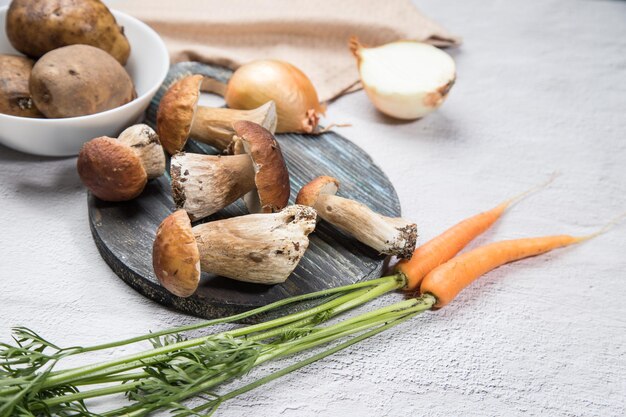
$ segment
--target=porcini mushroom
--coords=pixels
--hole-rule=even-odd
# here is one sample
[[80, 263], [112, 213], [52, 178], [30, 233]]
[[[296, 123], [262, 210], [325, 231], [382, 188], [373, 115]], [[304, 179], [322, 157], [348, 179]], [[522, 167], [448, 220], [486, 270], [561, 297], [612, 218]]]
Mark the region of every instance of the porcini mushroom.
[[121, 133], [118, 139], [107, 137], [98, 137], [84, 144], [79, 154], [77, 162], [78, 173], [85, 186], [99, 199], [107, 201], [126, 201], [137, 197], [143, 190], [148, 180], [161, 176], [165, 170], [165, 156], [157, 135], [149, 126], [141, 124], [130, 127]]
[[286, 208], [278, 213], [252, 214], [206, 223], [193, 227], [185, 210], [178, 210], [163, 220], [157, 231], [153, 247], [153, 269], [160, 283], [169, 291], [178, 296], [187, 297], [194, 293], [199, 283], [201, 271], [207, 272], [241, 281], [265, 284], [274, 284], [284, 282], [295, 268], [303, 256], [309, 244], [308, 235], [315, 227], [316, 212], [309, 207], [294, 205]]
[[373, 211], [362, 203], [335, 195], [339, 187], [339, 181], [333, 177], [325, 176], [320, 176], [305, 185], [298, 194], [296, 203], [312, 207], [317, 211], [320, 218], [326, 221], [382, 254], [393, 255], [403, 258], [410, 258], [414, 250], [417, 237], [417, 225], [404, 219], [387, 217]]
[[268, 130], [255, 123], [247, 121], [239, 121], [232, 124], [236, 135], [236, 145], [232, 148], [237, 155], [209, 155], [186, 153], [178, 153], [172, 157], [170, 170], [173, 197], [177, 207], [185, 209], [193, 221], [211, 215], [242, 197], [251, 213], [268, 213], [280, 210], [287, 205], [290, 192], [289, 174], [279, 144]]
[[157, 115], [157, 129], [163, 145], [167, 152], [173, 155], [183, 149], [187, 140], [190, 136], [197, 140], [210, 145], [221, 151], [226, 150], [231, 142], [235, 133], [232, 126], [234, 121], [245, 120], [257, 123], [274, 133], [276, 129], [277, 119], [275, 104], [271, 101], [253, 110], [237, 110], [225, 108], [214, 108], [198, 105], [200, 94], [200, 89], [203, 79], [203, 75], [192, 75], [179, 80], [170, 87], [161, 99]]

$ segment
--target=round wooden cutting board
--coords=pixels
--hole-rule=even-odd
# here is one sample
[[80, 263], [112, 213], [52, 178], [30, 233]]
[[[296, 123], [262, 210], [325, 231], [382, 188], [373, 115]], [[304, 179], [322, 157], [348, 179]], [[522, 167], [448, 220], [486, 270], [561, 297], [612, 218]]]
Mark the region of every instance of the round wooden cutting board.
[[[148, 183], [144, 192], [135, 200], [119, 203], [104, 202], [90, 195], [88, 200], [90, 225], [95, 242], [104, 259], [121, 279], [142, 294], [166, 306], [201, 317], [210, 318], [238, 313], [288, 297], [352, 283], [380, 276], [385, 258], [321, 220], [310, 237], [310, 245], [299, 265], [285, 283], [271, 286], [245, 283], [204, 273], [198, 291], [188, 299], [174, 296], [160, 286], [152, 270], [152, 245], [158, 224], [175, 209], [170, 190], [169, 178], [165, 175]], [[286, 160], [291, 179], [291, 204], [302, 185], [319, 175], [332, 175], [341, 181], [339, 195], [362, 202], [374, 210], [388, 216], [400, 216], [400, 207], [395, 190], [385, 175], [365, 152], [346, 139], [333, 132], [318, 135], [282, 134], [276, 136]], [[147, 114], [147, 123], [153, 125], [160, 98], [169, 85], [188, 74], [199, 73], [224, 81], [232, 74], [229, 70], [197, 63], [180, 63], [172, 67], [165, 82], [153, 100]], [[242, 202], [237, 202], [203, 221], [208, 221], [248, 214]], [[189, 152], [215, 154], [214, 148], [190, 140], [185, 149]]]

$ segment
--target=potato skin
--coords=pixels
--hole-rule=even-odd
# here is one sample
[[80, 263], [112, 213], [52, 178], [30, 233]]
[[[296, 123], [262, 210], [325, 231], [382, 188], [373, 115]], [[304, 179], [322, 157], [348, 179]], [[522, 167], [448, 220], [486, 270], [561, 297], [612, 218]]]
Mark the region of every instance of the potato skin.
[[23, 117], [39, 118], [43, 117], [34, 104], [29, 91], [29, 79], [34, 62], [28, 58], [14, 55], [0, 55], [0, 113]]
[[73, 117], [97, 113], [118, 107], [132, 101], [136, 96], [132, 80], [123, 67], [107, 53], [100, 49], [86, 45], [72, 45], [53, 50], [46, 54], [36, 62], [31, 73], [29, 84], [31, 95], [36, 106], [46, 117], [53, 118]]
[[94, 46], [106, 51], [124, 66], [130, 54], [130, 45], [123, 32], [123, 28], [118, 25], [114, 17], [106, 6], [100, 0], [13, 0], [8, 10], [6, 21], [6, 33], [11, 43], [18, 51], [33, 57], [40, 57], [52, 50], [64, 46], [76, 44], [84, 44]]

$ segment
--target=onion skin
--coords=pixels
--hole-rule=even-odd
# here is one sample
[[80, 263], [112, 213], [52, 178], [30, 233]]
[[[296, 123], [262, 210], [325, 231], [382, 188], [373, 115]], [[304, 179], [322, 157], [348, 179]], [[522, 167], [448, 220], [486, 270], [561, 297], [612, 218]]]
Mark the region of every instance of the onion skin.
[[236, 70], [228, 83], [224, 97], [228, 107], [235, 109], [250, 110], [258, 107], [271, 100], [275, 102], [278, 115], [277, 133], [293, 132], [298, 133], [314, 133], [317, 127], [320, 114], [324, 114], [325, 108], [320, 103], [315, 88], [307, 76], [296, 67], [286, 62], [277, 60], [257, 60], [242, 66]]

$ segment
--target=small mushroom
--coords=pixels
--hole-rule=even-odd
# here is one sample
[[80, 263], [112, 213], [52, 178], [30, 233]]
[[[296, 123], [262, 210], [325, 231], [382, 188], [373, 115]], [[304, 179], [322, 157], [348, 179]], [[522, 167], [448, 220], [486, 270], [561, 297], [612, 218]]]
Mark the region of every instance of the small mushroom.
[[315, 208], [321, 218], [365, 244], [373, 248], [382, 254], [395, 255], [401, 258], [410, 258], [415, 248], [417, 236], [417, 229], [415, 224], [401, 218], [393, 218], [384, 216], [373, 211], [363, 204], [356, 201], [336, 196], [340, 182], [333, 177], [325, 176], [320, 176], [305, 185], [298, 194], [296, 204], [306, 205]]
[[303, 256], [309, 244], [308, 235], [315, 227], [316, 212], [309, 207], [294, 205], [286, 208], [278, 213], [252, 214], [206, 223], [193, 227], [185, 210], [178, 210], [163, 220], [157, 231], [153, 247], [153, 269], [160, 283], [169, 291], [178, 296], [187, 297], [193, 294], [198, 287], [201, 271], [227, 277], [241, 281], [265, 284], [274, 284], [284, 282], [295, 268]]
[[99, 199], [107, 201], [126, 201], [137, 197], [143, 190], [148, 180], [161, 176], [165, 170], [165, 156], [157, 135], [151, 127], [141, 124], [130, 127], [121, 133], [118, 139], [107, 137], [98, 137], [84, 144], [79, 154], [77, 162], [78, 173], [85, 186]]
[[193, 221], [211, 215], [242, 197], [251, 213], [268, 213], [280, 210], [287, 205], [290, 193], [289, 174], [279, 144], [268, 130], [255, 123], [247, 121], [237, 121], [233, 126], [237, 136], [233, 148], [236, 155], [209, 155], [186, 153], [178, 153], [172, 157], [170, 171], [172, 182], [172, 194], [177, 207], [185, 209]]
[[221, 151], [226, 150], [230, 144], [235, 133], [232, 126], [234, 121], [246, 120], [258, 123], [272, 133], [276, 131], [277, 119], [276, 108], [274, 102], [270, 101], [253, 110], [237, 110], [225, 108], [214, 108], [198, 105], [200, 90], [203, 79], [203, 75], [192, 75], [179, 80], [170, 87], [161, 99], [157, 115], [157, 129], [163, 145], [167, 152], [173, 155], [183, 149], [187, 140], [190, 136], [197, 140], [210, 145]]

